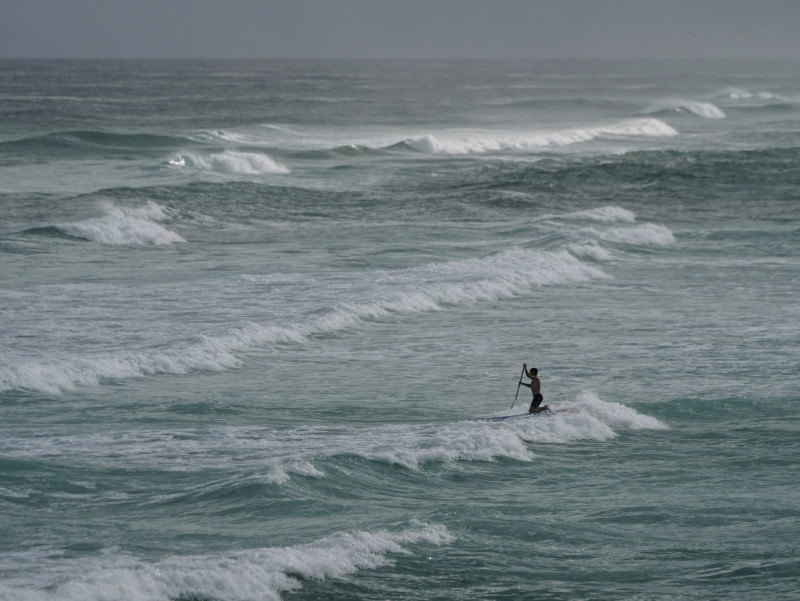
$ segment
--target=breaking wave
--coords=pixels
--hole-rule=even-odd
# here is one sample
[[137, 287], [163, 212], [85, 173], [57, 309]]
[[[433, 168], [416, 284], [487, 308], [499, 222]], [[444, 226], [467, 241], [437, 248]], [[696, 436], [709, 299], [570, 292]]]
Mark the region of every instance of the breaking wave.
[[423, 153], [456, 155], [475, 154], [510, 151], [524, 151], [566, 146], [580, 143], [584, 143], [603, 138], [634, 137], [671, 137], [679, 134], [676, 130], [662, 121], [654, 118], [644, 118], [624, 121], [613, 125], [594, 127], [567, 129], [548, 132], [532, 132], [521, 135], [499, 135], [495, 133], [459, 135], [452, 133], [429, 135], [406, 141], [408, 147]]
[[633, 223], [636, 217], [632, 211], [616, 206], [605, 206], [594, 209], [569, 213], [562, 217], [566, 218], [586, 220], [609, 223], [614, 222], [624, 222]]
[[55, 228], [67, 236], [104, 244], [127, 245], [162, 245], [185, 241], [181, 236], [160, 224], [169, 218], [164, 207], [150, 201], [141, 207], [121, 207], [108, 202], [104, 206], [104, 216], [67, 224], [56, 224]]
[[611, 242], [648, 246], [663, 246], [674, 243], [676, 240], [671, 230], [663, 226], [656, 224], [649, 223], [633, 227], [625, 228], [613, 228], [603, 231], [592, 228], [585, 228], [580, 230], [581, 234], [587, 237], [594, 238]]
[[678, 99], [672, 100], [665, 100], [655, 104], [647, 113], [656, 113], [671, 112], [687, 114], [708, 119], [723, 119], [727, 116], [725, 112], [717, 106], [709, 102], [682, 100]]
[[227, 150], [223, 152], [206, 155], [187, 153], [178, 156], [170, 160], [169, 164], [174, 167], [192, 167], [196, 169], [228, 175], [248, 175], [285, 174], [291, 171], [285, 166], [275, 161], [269, 156], [263, 153]]
[[418, 545], [440, 545], [449, 543], [454, 539], [443, 525], [414, 522], [404, 529], [397, 532], [387, 530], [339, 532], [306, 544], [269, 547], [217, 554], [171, 557], [155, 562], [146, 562], [133, 557], [120, 555], [75, 563], [72, 573], [55, 582], [23, 587], [0, 584], [0, 599], [25, 599], [31, 601], [97, 601], [109, 599], [125, 599], [131, 601], [150, 601], [156, 599], [224, 599], [232, 601], [259, 599], [279, 601], [282, 593], [300, 590], [305, 579], [326, 580], [392, 564], [392, 555], [412, 555], [410, 547]]
[[[373, 463], [397, 465], [413, 471], [431, 463], [488, 462], [504, 459], [526, 462], [535, 459], [535, 449], [529, 443], [561, 444], [589, 440], [603, 441], [615, 438], [621, 430], [666, 429], [666, 423], [620, 403], [602, 400], [593, 392], [583, 391], [570, 399], [550, 404], [556, 412], [527, 417], [522, 406], [510, 411], [519, 418], [492, 422], [471, 419], [439, 424], [396, 424], [362, 428], [351, 426], [303, 426], [289, 429], [260, 426], [235, 426], [195, 429], [118, 431], [46, 437], [36, 439], [8, 437], [2, 445], [5, 457], [34, 460], [55, 456], [65, 460], [79, 460], [85, 465], [110, 465], [123, 456], [129, 465], [176, 472], [189, 472], [210, 469], [246, 468], [249, 472], [209, 482], [186, 494], [209, 495], [220, 489], [230, 489], [249, 484], [253, 478], [270, 485], [286, 485], [292, 476], [319, 479], [338, 472], [334, 468], [351, 456]], [[163, 497], [152, 502], [164, 502]], [[502, 412], [508, 414], [507, 405]]]

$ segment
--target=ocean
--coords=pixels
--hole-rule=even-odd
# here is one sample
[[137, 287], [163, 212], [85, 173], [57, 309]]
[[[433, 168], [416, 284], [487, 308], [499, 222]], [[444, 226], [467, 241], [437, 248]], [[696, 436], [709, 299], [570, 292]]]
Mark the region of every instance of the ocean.
[[[1, 60], [0, 79], [0, 597], [3, 601], [510, 600], [794, 600], [800, 590], [800, 63], [773, 61], [137, 61]], [[475, 418], [526, 413], [532, 393], [519, 385], [523, 362], [538, 369], [548, 413], [499, 421]]]

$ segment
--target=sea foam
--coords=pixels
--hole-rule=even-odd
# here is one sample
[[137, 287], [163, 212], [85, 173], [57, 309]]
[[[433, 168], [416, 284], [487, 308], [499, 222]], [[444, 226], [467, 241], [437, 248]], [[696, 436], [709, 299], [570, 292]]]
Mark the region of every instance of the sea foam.
[[653, 113], [653, 112], [670, 111], [680, 113], [685, 113], [699, 117], [709, 119], [723, 119], [727, 116], [724, 111], [717, 106], [709, 102], [696, 101], [677, 99], [670, 99], [661, 101], [652, 106], [648, 112]]
[[104, 216], [67, 224], [57, 224], [56, 228], [68, 236], [105, 244], [128, 245], [162, 245], [185, 241], [181, 236], [163, 226], [160, 222], [168, 220], [166, 209], [149, 200], [145, 205], [138, 207], [122, 207], [108, 202], [103, 205]]
[[225, 348], [213, 339], [205, 337], [195, 344], [185, 344], [161, 351], [123, 351], [110, 355], [77, 357], [73, 355], [55, 356], [46, 361], [25, 361], [0, 367], [0, 391], [17, 389], [43, 392], [49, 394], [55, 394], [81, 386], [95, 385], [106, 379], [125, 379], [156, 374], [181, 374], [200, 371], [218, 371], [239, 366], [239, 361], [232, 353], [230, 348]]
[[667, 425], [656, 418], [639, 412], [618, 402], [601, 400], [593, 391], [583, 391], [576, 395], [575, 400], [565, 403], [564, 407], [570, 411], [583, 413], [613, 428], [638, 430], [643, 429], [667, 429]]
[[624, 228], [613, 228], [603, 231], [592, 228], [582, 228], [579, 233], [585, 236], [612, 242], [645, 246], [663, 246], [675, 243], [676, 240], [672, 232], [669, 228], [656, 224], [648, 223], [632, 227]]
[[785, 96], [766, 91], [761, 91], [755, 92], [740, 88], [728, 88], [719, 93], [720, 96], [733, 100], [747, 100], [770, 101], [774, 100], [784, 102], [790, 100]]
[[285, 174], [291, 172], [286, 166], [277, 162], [266, 154], [262, 153], [231, 150], [226, 150], [222, 152], [205, 155], [193, 153], [185, 153], [170, 159], [169, 164], [175, 167], [183, 167], [190, 166], [203, 171], [209, 171], [225, 175], [248, 175]]
[[455, 155], [524, 151], [565, 146], [593, 141], [602, 138], [631, 137], [671, 137], [679, 134], [676, 130], [662, 121], [654, 118], [642, 118], [629, 120], [604, 126], [565, 129], [553, 131], [530, 132], [523, 134], [483, 133], [477, 132], [464, 134], [445, 132], [425, 136], [407, 141], [407, 145], [423, 153]]
[[[367, 427], [341, 426], [306, 426], [284, 429], [261, 426], [226, 426], [200, 429], [119, 431], [44, 437], [38, 439], [7, 437], [0, 446], [3, 456], [29, 460], [56, 457], [63, 461], [80, 461], [85, 465], [114, 465], [123, 456], [128, 465], [173, 472], [190, 472], [211, 469], [247, 468], [253, 472], [244, 476], [236, 475], [205, 483], [188, 494], [199, 496], [251, 485], [254, 478], [265, 484], [283, 486], [294, 477], [319, 479], [326, 476], [325, 466], [336, 465], [353, 457], [377, 464], [391, 464], [415, 471], [427, 464], [465, 462], [491, 462], [502, 459], [526, 462], [534, 460], [536, 449], [528, 443], [564, 444], [586, 440], [603, 441], [616, 437], [621, 430], [663, 429], [668, 427], [659, 420], [616, 402], [603, 400], [591, 392], [581, 392], [571, 399], [550, 403], [553, 409], [566, 411], [494, 422], [470, 420], [430, 424], [395, 424]], [[524, 414], [524, 404], [510, 412]], [[153, 503], [167, 502], [172, 499], [152, 499]]]
[[610, 223], [613, 222], [624, 222], [633, 223], [636, 217], [632, 211], [616, 206], [605, 206], [594, 209], [569, 213], [562, 216], [564, 218], [587, 220]]
[[172, 557], [153, 563], [126, 556], [113, 556], [74, 564], [73, 576], [61, 577], [57, 581], [25, 586], [0, 585], [0, 599], [39, 601], [98, 601], [110, 599], [125, 599], [131, 601], [145, 601], [173, 599], [224, 599], [232, 601], [263, 599], [278, 601], [283, 593], [301, 589], [304, 579], [325, 580], [393, 564], [392, 555], [412, 555], [410, 547], [420, 545], [442, 545], [452, 541], [453, 537], [443, 525], [415, 523], [398, 532], [386, 530], [339, 532], [310, 543], [230, 552], [225, 554]]
[[609, 251], [595, 243], [584, 244], [572, 243], [567, 248], [570, 253], [579, 258], [587, 258], [599, 262], [608, 261], [612, 259], [612, 255]]
[[[503, 458], [526, 462], [535, 459], [535, 448], [527, 443], [554, 443], [561, 444], [585, 440], [603, 441], [616, 437], [619, 430], [630, 429], [663, 429], [668, 427], [659, 420], [618, 403], [603, 401], [593, 393], [584, 392], [577, 395], [575, 399], [552, 407], [567, 411], [495, 422], [467, 421], [428, 427], [416, 426], [398, 426], [372, 429], [353, 435], [353, 440], [348, 443], [352, 453], [362, 456], [369, 460], [396, 464], [414, 470], [427, 463], [434, 462], [474, 461], [485, 462]], [[524, 413], [524, 408], [518, 408], [511, 413]]]
[[[226, 332], [213, 335], [201, 334], [192, 341], [185, 341], [168, 348], [118, 351], [112, 355], [54, 356], [47, 360], [29, 360], [0, 367], [0, 390], [24, 389], [53, 394], [85, 385], [94, 385], [108, 379], [124, 379], [156, 374], [181, 374], [200, 371], [220, 371], [240, 366], [236, 351], [277, 343], [305, 343], [315, 336], [344, 330], [370, 320], [390, 318], [397, 315], [439, 310], [449, 306], [471, 304], [514, 297], [539, 286], [560, 285], [607, 278], [606, 274], [595, 266], [584, 263], [568, 251], [539, 251], [516, 249], [484, 257], [423, 266], [402, 270], [365, 272], [341, 292], [342, 299], [339, 303], [324, 310], [317, 308], [309, 317], [280, 323], [245, 323], [233, 326]], [[312, 288], [322, 284], [314, 282]]]

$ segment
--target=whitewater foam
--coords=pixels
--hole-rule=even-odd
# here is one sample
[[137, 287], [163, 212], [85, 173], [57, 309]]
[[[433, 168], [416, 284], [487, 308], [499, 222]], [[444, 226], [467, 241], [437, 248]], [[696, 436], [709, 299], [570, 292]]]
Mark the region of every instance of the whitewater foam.
[[240, 363], [230, 350], [223, 348], [212, 339], [204, 338], [198, 344], [186, 345], [164, 351], [135, 351], [119, 352], [113, 355], [75, 357], [71, 355], [53, 357], [46, 361], [25, 361], [18, 364], [11, 364], [0, 367], [0, 390], [27, 390], [55, 394], [74, 389], [79, 386], [96, 385], [106, 379], [124, 379], [156, 374], [181, 374], [197, 371], [217, 371], [237, 367]]
[[[123, 379], [158, 374], [181, 374], [199, 371], [220, 371], [237, 367], [241, 364], [235, 354], [239, 350], [277, 343], [305, 343], [313, 336], [341, 331], [363, 322], [403, 314], [435, 311], [448, 306], [500, 300], [517, 296], [539, 286], [559, 285], [608, 278], [599, 268], [582, 262], [567, 250], [551, 252], [516, 249], [485, 257], [394, 271], [378, 271], [355, 274], [356, 280], [342, 285], [337, 279], [329, 284], [341, 287], [340, 299], [357, 298], [358, 302], [343, 300], [329, 308], [314, 307], [310, 317], [279, 323], [245, 323], [231, 328], [227, 333], [199, 336], [193, 341], [186, 341], [165, 350], [137, 350], [118, 351], [113, 355], [55, 356], [47, 360], [24, 361], [0, 367], [0, 390], [22, 389], [40, 391], [52, 394], [84, 385], [95, 385], [106, 379]], [[307, 284], [314, 289], [327, 283], [312, 281]], [[527, 265], [524, 271], [518, 265]]]
[[727, 88], [720, 93], [720, 95], [731, 100], [755, 100], [766, 101], [775, 100], [784, 102], [789, 100], [787, 97], [766, 91], [761, 91], [755, 92], [740, 88]]
[[663, 246], [675, 243], [676, 240], [672, 231], [665, 227], [657, 224], [648, 223], [628, 228], [613, 228], [602, 231], [592, 228], [582, 228], [579, 233], [587, 237], [595, 238], [611, 242], [647, 246]]
[[231, 150], [226, 150], [222, 152], [206, 155], [201, 155], [194, 153], [184, 153], [169, 160], [170, 165], [176, 167], [184, 167], [189, 166], [198, 169], [226, 175], [250, 175], [283, 174], [291, 173], [288, 167], [274, 160], [266, 154], [262, 153]]
[[393, 564], [392, 555], [412, 555], [409, 546], [448, 544], [454, 539], [443, 525], [414, 522], [404, 530], [396, 532], [386, 530], [342, 532], [306, 544], [235, 551], [223, 554], [174, 557], [151, 563], [129, 556], [119, 555], [94, 560], [94, 564], [75, 564], [70, 575], [51, 582], [40, 582], [19, 586], [0, 585], [0, 598], [4, 601], [73, 601], [98, 601], [110, 599], [125, 599], [131, 601], [146, 601], [182, 598], [216, 598], [234, 601], [260, 599], [280, 600], [282, 593], [302, 589], [302, 579], [325, 580]]
[[646, 112], [651, 113], [665, 111], [671, 111], [679, 113], [687, 113], [699, 117], [709, 119], [725, 119], [727, 116], [724, 111], [717, 106], [709, 102], [685, 100], [683, 99], [665, 99], [655, 104]]
[[579, 258], [587, 258], [599, 262], [610, 261], [612, 257], [611, 253], [607, 250], [595, 243], [584, 244], [572, 243], [574, 244], [569, 244], [567, 248], [570, 253]]
[[301, 461], [294, 460], [283, 462], [276, 462], [271, 465], [269, 473], [266, 477], [266, 481], [271, 483], [280, 485], [285, 484], [290, 480], [291, 474], [295, 474], [309, 478], [322, 478], [325, 474], [314, 466], [310, 461]]
[[522, 443], [539, 443], [562, 444], [584, 440], [605, 441], [616, 437], [621, 429], [666, 429], [666, 425], [654, 418], [618, 403], [605, 401], [592, 392], [580, 392], [575, 399], [556, 404], [550, 404], [553, 409], [566, 411], [496, 422], [486, 422], [490, 427], [500, 429], [510, 436], [517, 438]]
[[185, 241], [181, 236], [163, 226], [160, 222], [169, 219], [165, 208], [149, 200], [145, 205], [137, 207], [123, 207], [110, 203], [103, 203], [104, 216], [73, 223], [55, 225], [55, 227], [68, 236], [102, 244], [123, 245], [162, 245]]
[[284, 429], [250, 426], [208, 428], [201, 430], [144, 430], [30, 438], [9, 437], [0, 444], [0, 450], [5, 457], [39, 459], [57, 457], [62, 461], [79, 460], [86, 465], [116, 465], [123, 456], [126, 464], [162, 470], [180, 472], [237, 467], [257, 470], [258, 476], [239, 476], [205, 484], [196, 493], [228, 490], [247, 484], [247, 479], [255, 477], [269, 484], [284, 485], [295, 475], [307, 478], [325, 478], [320, 462], [338, 462], [344, 457], [360, 457], [371, 462], [398, 465], [413, 471], [429, 463], [490, 462], [502, 458], [525, 462], [534, 459], [534, 450], [527, 443], [567, 443], [584, 440], [604, 441], [615, 437], [621, 429], [662, 429], [667, 427], [658, 420], [618, 403], [603, 401], [592, 392], [582, 392], [573, 400], [550, 406], [567, 412], [495, 422], [471, 421], [426, 425], [403, 424], [361, 428], [346, 426], [312, 426]]
[[410, 147], [421, 152], [431, 154], [464, 155], [509, 151], [523, 151], [566, 146], [587, 142], [606, 137], [671, 137], [679, 134], [676, 130], [662, 121], [652, 118], [629, 120], [614, 124], [603, 126], [566, 129], [548, 132], [529, 132], [523, 135], [492, 132], [485, 133], [479, 132], [464, 134], [445, 132], [427, 135], [405, 142]]
[[626, 222], [631, 223], [635, 222], [635, 215], [632, 211], [616, 206], [606, 206], [588, 210], [568, 213], [560, 217], [567, 218], [596, 221], [599, 222]]
[[656, 418], [639, 412], [620, 403], [602, 400], [592, 391], [582, 391], [577, 395], [575, 400], [567, 403], [563, 406], [568, 410], [583, 413], [612, 428], [637, 430], [644, 429], [668, 429], [667, 425]]

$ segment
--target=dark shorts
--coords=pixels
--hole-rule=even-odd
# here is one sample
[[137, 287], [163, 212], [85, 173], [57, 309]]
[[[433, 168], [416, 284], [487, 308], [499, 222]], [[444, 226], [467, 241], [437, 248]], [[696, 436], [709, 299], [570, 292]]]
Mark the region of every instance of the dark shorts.
[[533, 398], [529, 411], [535, 409], [539, 407], [543, 401], [543, 395], [539, 394], [535, 394]]

